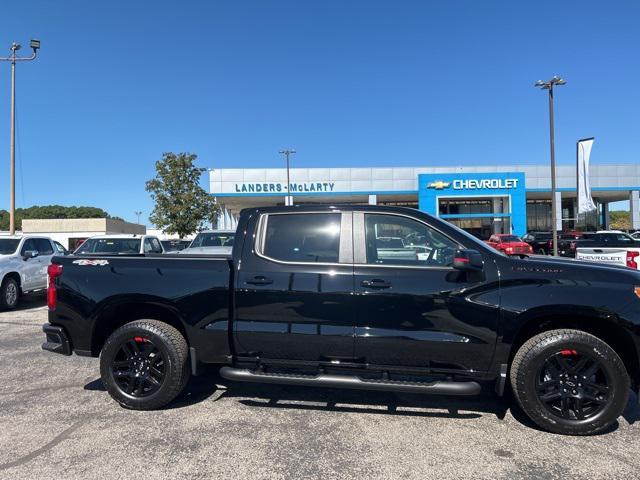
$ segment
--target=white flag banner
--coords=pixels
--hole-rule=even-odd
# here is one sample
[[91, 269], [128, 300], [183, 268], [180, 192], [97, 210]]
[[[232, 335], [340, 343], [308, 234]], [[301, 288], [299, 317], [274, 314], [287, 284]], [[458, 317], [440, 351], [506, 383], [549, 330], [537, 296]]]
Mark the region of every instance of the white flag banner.
[[577, 141], [577, 188], [578, 210], [578, 214], [586, 213], [595, 210], [596, 206], [591, 195], [591, 190], [589, 170], [589, 161], [592, 148], [594, 141], [594, 137]]

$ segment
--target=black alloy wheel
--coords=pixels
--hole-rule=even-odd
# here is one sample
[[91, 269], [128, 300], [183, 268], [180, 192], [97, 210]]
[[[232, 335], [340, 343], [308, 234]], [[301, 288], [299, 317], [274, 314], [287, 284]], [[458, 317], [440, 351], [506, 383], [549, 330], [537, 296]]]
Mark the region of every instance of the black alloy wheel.
[[180, 331], [173, 326], [159, 320], [143, 319], [128, 323], [114, 331], [103, 345], [100, 356], [100, 368], [101, 378], [109, 394], [123, 407], [139, 410], [151, 410], [163, 407], [179, 395], [186, 385], [190, 376], [188, 345], [185, 338]]
[[630, 385], [630, 378], [624, 363], [615, 350], [601, 339], [584, 331], [573, 329], [557, 329], [539, 333], [522, 344], [514, 356], [510, 368], [510, 380], [515, 399], [528, 417], [545, 430], [556, 433], [574, 435], [587, 435], [602, 432], [615, 425], [616, 420], [622, 413], [628, 401]]
[[609, 400], [610, 380], [605, 370], [599, 361], [584, 352], [573, 349], [563, 349], [547, 358], [541, 368], [537, 377], [537, 386], [538, 398], [550, 413], [567, 420], [581, 420], [590, 418], [595, 416], [603, 410]]
[[157, 391], [165, 380], [165, 359], [162, 353], [149, 338], [138, 335], [124, 341], [112, 363], [112, 373], [116, 384], [124, 394], [139, 398], [151, 395]]

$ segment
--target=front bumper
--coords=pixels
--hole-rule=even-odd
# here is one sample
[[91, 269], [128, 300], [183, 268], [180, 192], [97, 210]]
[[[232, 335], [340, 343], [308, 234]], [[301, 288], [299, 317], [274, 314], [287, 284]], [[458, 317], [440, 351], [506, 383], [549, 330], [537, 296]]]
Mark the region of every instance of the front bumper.
[[47, 323], [43, 325], [43, 330], [46, 335], [46, 340], [42, 345], [42, 349], [48, 351], [69, 356], [72, 352], [71, 344], [67, 335], [63, 327], [55, 326]]

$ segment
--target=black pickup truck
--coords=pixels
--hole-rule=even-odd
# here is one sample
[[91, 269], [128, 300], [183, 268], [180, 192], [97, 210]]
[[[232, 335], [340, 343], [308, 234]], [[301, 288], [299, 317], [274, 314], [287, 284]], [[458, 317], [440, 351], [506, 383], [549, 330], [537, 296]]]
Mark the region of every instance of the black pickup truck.
[[179, 394], [192, 374], [196, 375], [203, 364], [219, 364], [222, 378], [240, 381], [451, 395], [480, 394], [482, 384], [492, 382], [500, 396], [509, 384], [519, 404], [535, 423], [550, 431], [569, 434], [587, 434], [603, 430], [617, 420], [628, 400], [630, 387], [637, 390], [640, 379], [640, 273], [627, 269], [541, 256], [507, 257], [447, 222], [410, 208], [374, 206], [298, 206], [248, 209], [242, 212], [231, 258], [182, 255], [81, 256], [55, 257], [49, 271], [49, 323], [45, 325], [45, 351], [99, 357], [101, 377], [110, 395], [125, 407], [144, 410], [163, 407]]

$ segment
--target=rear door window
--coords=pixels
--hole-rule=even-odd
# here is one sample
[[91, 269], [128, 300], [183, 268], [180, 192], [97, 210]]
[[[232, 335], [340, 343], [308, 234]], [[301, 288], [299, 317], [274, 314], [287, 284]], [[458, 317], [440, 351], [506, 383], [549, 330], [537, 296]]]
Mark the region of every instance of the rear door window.
[[286, 262], [337, 263], [339, 260], [341, 213], [313, 213], [311, 214], [280, 214], [267, 216], [267, 224], [264, 233], [263, 248], [262, 253], [269, 258]]

